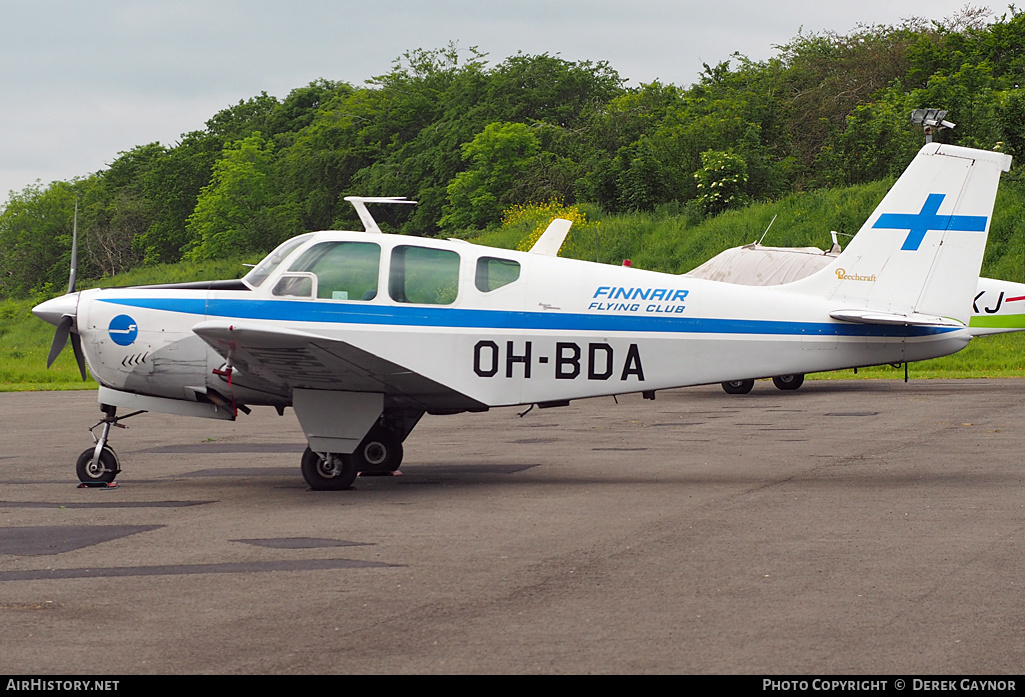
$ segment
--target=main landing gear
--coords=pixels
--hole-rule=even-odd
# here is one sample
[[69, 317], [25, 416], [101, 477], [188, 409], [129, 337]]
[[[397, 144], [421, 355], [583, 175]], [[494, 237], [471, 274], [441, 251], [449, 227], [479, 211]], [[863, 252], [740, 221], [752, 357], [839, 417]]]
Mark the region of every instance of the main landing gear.
[[[76, 465], [76, 472], [82, 484], [88, 486], [102, 486], [112, 483], [117, 475], [121, 471], [119, 461], [116, 454], [108, 444], [109, 435], [111, 427], [126, 428], [120, 421], [144, 412], [140, 410], [121, 417], [116, 416], [117, 407], [109, 405], [101, 405], [104, 416], [99, 422], [89, 429], [95, 442], [94, 446], [83, 451], [78, 458]], [[97, 437], [94, 430], [102, 425], [101, 435]]]
[[301, 459], [301, 472], [312, 490], [342, 490], [351, 487], [357, 475], [367, 476], [380, 475], [389, 475], [397, 470], [401, 463], [403, 455], [402, 435], [379, 424], [373, 427], [353, 453], [318, 453], [307, 447]]
[[723, 382], [722, 387], [727, 394], [747, 394], [752, 390], [755, 381], [752, 379], [746, 379], [744, 380], [736, 380]]
[[[791, 391], [799, 389], [803, 384], [805, 378], [805, 374], [786, 374], [784, 375], [776, 376], [772, 378], [773, 383], [777, 389], [785, 391]], [[728, 381], [721, 383], [722, 387], [727, 394], [747, 394], [752, 390], [755, 381], [751, 379], [739, 380]]]
[[805, 378], [804, 374], [785, 374], [787, 375], [776, 376], [772, 378], [773, 383], [777, 389], [785, 391], [791, 391], [799, 389], [803, 384]]

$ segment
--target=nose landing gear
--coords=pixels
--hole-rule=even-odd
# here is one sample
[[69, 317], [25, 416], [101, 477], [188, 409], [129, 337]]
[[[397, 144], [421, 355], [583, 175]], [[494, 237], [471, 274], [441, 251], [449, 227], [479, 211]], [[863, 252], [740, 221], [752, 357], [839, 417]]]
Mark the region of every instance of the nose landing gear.
[[[95, 487], [103, 487], [113, 483], [116, 476], [121, 471], [119, 461], [116, 454], [108, 444], [109, 435], [111, 427], [126, 428], [120, 421], [145, 412], [141, 410], [119, 417], [116, 414], [117, 407], [109, 405], [101, 405], [104, 416], [100, 421], [89, 429], [96, 445], [82, 452], [78, 458], [76, 465], [76, 472], [82, 486]], [[95, 428], [102, 426], [101, 434], [96, 437]]]

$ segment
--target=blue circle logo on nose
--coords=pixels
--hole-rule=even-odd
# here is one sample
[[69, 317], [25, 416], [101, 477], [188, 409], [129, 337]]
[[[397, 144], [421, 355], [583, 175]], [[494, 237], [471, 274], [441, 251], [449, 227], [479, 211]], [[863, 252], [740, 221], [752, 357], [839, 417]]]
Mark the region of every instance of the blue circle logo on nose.
[[111, 320], [108, 328], [108, 332], [112, 340], [117, 344], [121, 346], [126, 346], [130, 345], [136, 340], [138, 332], [138, 328], [134, 319], [127, 315], [118, 315]]

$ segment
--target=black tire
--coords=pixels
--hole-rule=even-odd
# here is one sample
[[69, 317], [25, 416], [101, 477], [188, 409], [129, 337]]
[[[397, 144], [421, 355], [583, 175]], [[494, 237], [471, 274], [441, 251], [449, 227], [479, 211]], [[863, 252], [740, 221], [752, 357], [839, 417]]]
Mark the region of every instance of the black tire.
[[745, 380], [737, 380], [722, 382], [722, 387], [727, 394], [746, 394], [750, 392], [754, 385], [754, 379], [749, 379]]
[[112, 483], [120, 471], [118, 458], [111, 448], [104, 446], [100, 454], [99, 461], [90, 468], [89, 464], [93, 457], [95, 448], [91, 447], [81, 453], [76, 463], [76, 472], [80, 482], [88, 484], [93, 483]]
[[778, 390], [791, 391], [799, 389], [803, 384], [805, 378], [805, 374], [788, 374], [777, 376], [772, 378], [773, 383]]
[[338, 455], [334, 460], [336, 465], [331, 465], [319, 454], [307, 447], [302, 456], [301, 463], [301, 470], [305, 480], [313, 490], [343, 490], [351, 487], [356, 477], [358, 471], [350, 455]]
[[372, 475], [389, 474], [396, 471], [400, 466], [403, 456], [403, 449], [401, 441], [395, 434], [381, 427], [373, 427], [351, 456], [357, 471], [363, 475]]

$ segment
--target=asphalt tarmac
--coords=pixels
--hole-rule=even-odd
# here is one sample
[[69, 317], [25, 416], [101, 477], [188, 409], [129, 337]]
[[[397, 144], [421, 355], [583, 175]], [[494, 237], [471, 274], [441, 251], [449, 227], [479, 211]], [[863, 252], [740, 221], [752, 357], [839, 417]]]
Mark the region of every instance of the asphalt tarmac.
[[290, 409], [282, 418], [266, 407], [233, 423], [150, 414], [132, 418], [111, 437], [124, 465], [117, 490], [78, 489], [73, 465], [100, 414], [92, 393], [0, 393], [0, 674], [564, 673], [865, 674], [1020, 674], [1025, 663], [1025, 469], [1022, 464], [1025, 384], [1022, 380], [918, 381], [811, 381], [795, 393], [780, 392], [764, 380], [747, 396], [728, 396], [717, 386], [660, 392], [653, 403], [636, 395], [574, 402], [568, 407], [425, 418], [407, 440], [401, 476], [357, 479], [354, 489], [338, 492], [309, 491], [298, 469], [304, 438]]

